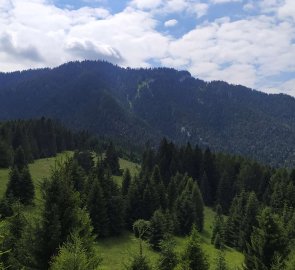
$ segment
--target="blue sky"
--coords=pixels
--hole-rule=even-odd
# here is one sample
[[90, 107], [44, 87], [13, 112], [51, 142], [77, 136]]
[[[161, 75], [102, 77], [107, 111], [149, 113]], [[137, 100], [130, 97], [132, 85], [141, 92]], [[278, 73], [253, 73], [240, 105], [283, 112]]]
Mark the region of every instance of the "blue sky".
[[214, 80], [223, 80], [235, 84], [240, 84], [270, 93], [285, 93], [295, 96], [295, 0], [289, 0], [138, 0], [78, 0], [74, 1], [62, 0], [0, 0], [0, 71], [22, 70], [30, 68], [53, 67], [72, 60], [94, 59], [103, 59], [125, 67], [141, 67], [164, 66], [189, 70], [193, 76], [209, 81]]

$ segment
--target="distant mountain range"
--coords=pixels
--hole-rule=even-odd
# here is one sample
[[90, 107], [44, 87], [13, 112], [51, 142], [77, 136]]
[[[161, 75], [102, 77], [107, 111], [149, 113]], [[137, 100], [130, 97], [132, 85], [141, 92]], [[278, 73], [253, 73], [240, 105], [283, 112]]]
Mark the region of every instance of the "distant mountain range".
[[192, 77], [189, 72], [166, 68], [144, 69], [125, 69], [106, 62], [94, 61], [68, 63], [53, 69], [43, 69], [9, 73], [0, 73], [0, 120], [23, 118], [33, 118], [45, 116], [59, 119], [72, 128], [79, 129], [86, 129], [98, 135], [109, 136], [122, 142], [134, 145], [143, 145], [146, 141], [157, 142], [163, 135], [179, 143], [183, 143], [189, 141], [202, 147], [210, 146], [214, 150], [227, 152], [247, 156], [272, 165], [295, 166], [295, 98], [285, 95], [270, 95], [237, 85], [231, 85], [221, 81], [206, 82]]

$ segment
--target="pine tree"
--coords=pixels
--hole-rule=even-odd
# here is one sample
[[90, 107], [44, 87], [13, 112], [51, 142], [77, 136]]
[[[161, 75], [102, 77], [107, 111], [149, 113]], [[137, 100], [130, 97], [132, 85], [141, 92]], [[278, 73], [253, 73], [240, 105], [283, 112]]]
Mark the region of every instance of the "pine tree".
[[70, 163], [66, 160], [65, 164], [57, 164], [50, 178], [44, 181], [42, 185], [44, 205], [44, 209], [41, 216], [41, 226], [36, 231], [38, 242], [38, 248], [36, 251], [36, 258], [40, 269], [47, 268], [49, 261], [52, 256], [57, 254], [58, 249], [62, 244], [66, 242], [69, 236], [74, 233], [83, 239], [86, 250], [88, 247], [88, 243], [93, 242], [92, 232], [93, 230], [89, 216], [80, 206], [81, 202], [78, 193], [73, 188], [66, 167]]
[[240, 234], [242, 223], [242, 221], [244, 217], [244, 213], [247, 200], [247, 196], [245, 192], [243, 192], [237, 195], [236, 195], [232, 202], [229, 212], [229, 216], [226, 223], [225, 230], [225, 243], [230, 246], [233, 247], [239, 247], [240, 239]]
[[245, 207], [245, 211], [243, 219], [241, 225], [240, 237], [239, 244], [240, 249], [243, 250], [246, 248], [246, 243], [248, 243], [253, 230], [253, 226], [257, 226], [257, 219], [256, 217], [258, 213], [259, 209], [259, 203], [255, 193], [251, 192], [249, 195], [246, 206]]
[[129, 188], [131, 183], [131, 175], [129, 169], [127, 168], [124, 172], [123, 176], [122, 185], [122, 195], [125, 197], [128, 193]]
[[91, 187], [90, 192], [88, 195], [87, 206], [94, 229], [94, 231], [98, 237], [104, 237], [108, 235], [109, 231], [109, 220], [107, 214], [106, 204], [100, 184], [98, 180], [94, 178]]
[[28, 168], [27, 166], [23, 168], [20, 174], [20, 181], [21, 197], [19, 198], [21, 203], [26, 204], [31, 204], [33, 201], [35, 193], [35, 188]]
[[207, 270], [209, 269], [209, 265], [206, 257], [201, 247], [199, 234], [198, 233], [195, 227], [193, 227], [189, 238], [185, 246], [184, 251], [182, 254], [181, 259], [180, 266], [181, 264], [181, 269], [196, 270]]
[[284, 257], [288, 243], [283, 226], [280, 220], [276, 214], [273, 214], [271, 208], [265, 208], [262, 212], [258, 217], [258, 226], [254, 228], [249, 242], [247, 248], [245, 259], [245, 264], [247, 269], [254, 269], [261, 270], [270, 269], [272, 265], [275, 261], [276, 256], [280, 256]]
[[203, 230], [204, 213], [203, 212], [204, 207], [202, 197], [196, 182], [189, 178], [188, 179], [184, 178], [184, 181], [186, 181], [186, 185], [184, 189], [180, 195], [176, 200], [175, 213], [179, 227], [178, 232], [183, 235], [188, 234], [191, 229], [193, 224], [195, 224], [200, 232]]
[[58, 254], [52, 259], [51, 263], [50, 270], [70, 270], [68, 269], [77, 270], [97, 270], [101, 262], [101, 258], [97, 254], [95, 249], [94, 251], [94, 243], [92, 244], [93, 246], [90, 251], [85, 249], [83, 242], [78, 235], [72, 235], [70, 239], [62, 245], [60, 249]]
[[222, 210], [220, 205], [217, 205], [216, 210], [216, 214], [214, 220], [213, 228], [212, 232], [211, 243], [214, 244], [215, 247], [219, 249], [223, 247], [224, 243], [224, 221], [222, 213]]
[[204, 172], [202, 178], [201, 177], [200, 188], [201, 192], [204, 199], [205, 206], [206, 205], [212, 205], [213, 202], [212, 197], [212, 193], [211, 189], [206, 172]]
[[12, 152], [8, 144], [3, 141], [0, 141], [0, 168], [7, 168], [11, 165], [12, 161]]
[[215, 260], [215, 266], [214, 270], [229, 270], [229, 268], [226, 263], [224, 253], [223, 251], [219, 251], [216, 259]]
[[114, 146], [113, 143], [110, 143], [106, 151], [105, 159], [104, 160], [104, 164], [109, 167], [112, 173], [112, 174], [117, 175], [121, 175], [120, 167], [119, 162], [119, 158]]
[[9, 180], [7, 186], [6, 193], [6, 197], [9, 198], [19, 199], [21, 196], [21, 179], [19, 171], [17, 167], [13, 167], [10, 171], [9, 176]]
[[161, 241], [160, 244], [160, 251], [159, 258], [157, 264], [157, 269], [160, 270], [173, 270], [176, 266], [178, 262], [178, 259], [176, 254], [174, 250], [175, 246], [175, 243], [171, 237], [167, 237]]
[[22, 147], [18, 147], [16, 150], [14, 157], [14, 166], [16, 166], [20, 172], [26, 165], [27, 167], [27, 160], [25, 154], [25, 153]]
[[165, 238], [166, 235], [172, 233], [170, 230], [169, 226], [169, 222], [166, 218], [168, 217], [163, 212], [162, 210], [156, 210], [153, 215], [150, 221], [149, 231], [149, 235], [148, 240], [154, 250], [160, 250], [160, 245], [161, 241]]

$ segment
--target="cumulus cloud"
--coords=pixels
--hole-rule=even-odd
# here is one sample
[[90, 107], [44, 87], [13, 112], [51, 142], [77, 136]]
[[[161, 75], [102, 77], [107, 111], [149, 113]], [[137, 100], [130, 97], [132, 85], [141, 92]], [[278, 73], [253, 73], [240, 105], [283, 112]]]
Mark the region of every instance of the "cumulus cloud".
[[0, 37], [0, 50], [3, 52], [1, 53], [5, 52], [6, 56], [10, 59], [22, 60], [36, 62], [40, 62], [43, 60], [38, 50], [34, 46], [30, 45], [23, 47], [18, 46], [14, 44], [12, 38], [9, 34], [5, 33]]
[[86, 59], [91, 60], [105, 60], [110, 62], [119, 64], [119, 63], [123, 62], [123, 58], [118, 50], [106, 44], [96, 43], [93, 42], [89, 40], [81, 40], [83, 41], [75, 40], [71, 40], [73, 41], [68, 41], [65, 47], [68, 52], [72, 53], [77, 56], [80, 60]]
[[172, 20], [169, 20], [164, 23], [165, 27], [172, 27], [177, 25], [178, 23], [179, 22], [175, 19], [170, 19]]
[[[214, 2], [197, 0], [133, 0], [128, 2], [125, 8], [116, 14], [111, 14], [106, 8], [98, 8], [84, 7], [76, 10], [58, 8], [48, 0], [0, 0], [0, 70], [5, 71], [58, 65], [68, 61], [80, 59], [104, 59], [123, 66], [140, 67], [148, 67], [153, 60], [178, 69], [187, 69], [194, 75], [206, 80], [214, 80], [219, 79], [260, 89], [272, 89], [278, 87], [294, 94], [291, 89], [293, 82], [278, 82], [277, 78], [284, 72], [290, 73], [295, 72], [295, 64], [294, 60], [295, 50], [295, 35], [294, 0], [278, 0], [244, 1], [244, 9], [249, 10], [253, 9], [260, 14], [242, 18], [238, 17], [233, 18], [218, 16], [214, 19], [199, 20], [210, 11], [210, 6]], [[187, 16], [195, 22], [186, 33], [179, 37], [174, 37], [172, 28], [169, 35], [159, 30], [160, 26], [172, 27], [177, 24], [177, 19], [167, 20], [166, 18], [179, 18], [175, 15], [183, 17]], [[211, 0], [218, 4], [226, 0]]]
[[295, 54], [295, 46], [293, 41], [295, 36], [295, 30], [292, 24], [285, 22], [278, 23], [270, 17], [261, 16], [242, 20], [231, 21], [227, 18], [211, 23], [204, 24], [197, 27], [179, 39], [171, 42], [169, 48], [169, 57], [166, 57], [162, 60], [164, 64], [169, 63], [177, 68], [179, 61], [179, 57], [183, 59], [182, 63], [188, 63], [187, 67], [193, 75], [198, 76], [206, 80], [221, 79], [237, 84], [243, 84], [250, 87], [256, 87], [271, 76], [277, 75], [284, 71], [289, 71], [291, 72], [295, 70], [295, 64], [292, 60]]

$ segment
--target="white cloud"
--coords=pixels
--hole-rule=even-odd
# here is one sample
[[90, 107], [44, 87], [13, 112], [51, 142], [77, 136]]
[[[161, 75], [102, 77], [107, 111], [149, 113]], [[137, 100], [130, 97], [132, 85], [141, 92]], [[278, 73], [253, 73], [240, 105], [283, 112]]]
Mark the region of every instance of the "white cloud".
[[279, 87], [282, 91], [286, 92], [291, 95], [295, 96], [295, 79], [291, 79], [291, 80], [286, 81], [283, 85]]
[[278, 12], [279, 17], [282, 18], [292, 18], [294, 21], [295, 23], [295, 1], [293, 0], [286, 0], [284, 4], [283, 5], [279, 7]]
[[241, 2], [244, 0], [211, 0], [210, 2], [214, 4], [221, 4], [235, 2]]
[[[0, 70], [5, 71], [58, 65], [68, 61], [80, 59], [104, 59], [124, 66], [139, 67], [147, 67], [151, 59], [156, 60], [165, 65], [181, 69], [187, 69], [194, 75], [206, 80], [214, 80], [219, 79], [260, 89], [284, 89], [295, 95], [294, 91], [290, 92], [293, 80], [285, 84], [273, 79], [279, 77], [282, 72], [295, 72], [295, 39], [294, 2], [290, 0], [263, 0], [261, 2], [247, 1], [260, 8], [263, 15], [241, 18], [234, 21], [229, 17], [224, 17], [200, 23], [181, 37], [177, 38], [168, 35], [157, 30], [159, 25], [163, 25], [159, 18], [173, 17], [172, 13], [178, 12], [182, 16], [192, 16], [189, 18], [198, 18], [210, 12], [209, 7], [205, 2], [188, 0], [134, 0], [128, 4], [126, 8], [116, 14], [111, 14], [107, 9], [86, 7], [75, 10], [63, 9], [57, 7], [45, 0], [0, 0]], [[177, 19], [171, 19], [163, 23], [167, 27], [171, 27], [177, 24]]]
[[132, 1], [131, 1], [130, 5], [136, 8], [141, 9], [154, 9], [160, 6], [163, 2], [162, 0], [134, 0]]
[[212, 23], [208, 23], [198, 26], [194, 29], [179, 39], [171, 42], [169, 48], [169, 56], [163, 59], [163, 63], [170, 63], [176, 67], [179, 62], [179, 58], [183, 59], [181, 63], [188, 63], [186, 66], [194, 76], [198, 76], [206, 80], [221, 79], [237, 84], [243, 84], [250, 87], [262, 87], [261, 83], [271, 76], [276, 76], [285, 71], [291, 72], [295, 72], [295, 63], [293, 60], [295, 53], [295, 46], [293, 41], [295, 37], [295, 31], [294, 27], [291, 23], [285, 22], [277, 23], [274, 19], [264, 16], [260, 16], [247, 19], [230, 22], [228, 18], [224, 18]]
[[177, 25], [178, 23], [179, 22], [175, 19], [170, 19], [172, 20], [169, 20], [164, 23], [165, 27], [172, 27]]

